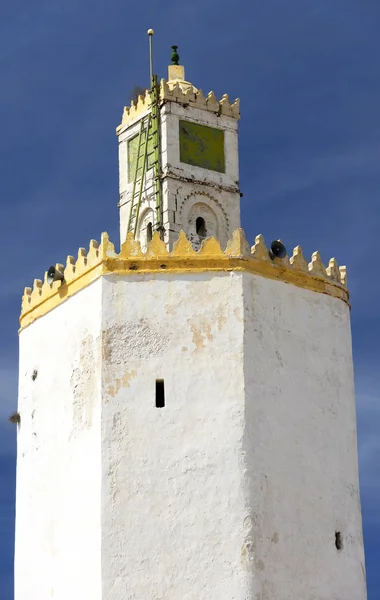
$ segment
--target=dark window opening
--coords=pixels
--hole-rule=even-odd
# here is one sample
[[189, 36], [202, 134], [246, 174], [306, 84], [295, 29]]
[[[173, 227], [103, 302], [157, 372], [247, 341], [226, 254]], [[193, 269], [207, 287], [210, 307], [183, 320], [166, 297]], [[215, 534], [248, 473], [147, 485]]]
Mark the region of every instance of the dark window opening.
[[148, 244], [152, 239], [153, 235], [152, 223], [150, 221], [147, 225], [146, 232], [147, 230], [147, 240]]
[[198, 217], [196, 220], [196, 233], [201, 237], [206, 237], [207, 233], [205, 221], [202, 217]]
[[165, 397], [164, 384], [164, 380], [160, 379], [156, 380], [156, 406], [157, 408], [161, 408], [165, 406]]
[[343, 546], [341, 533], [339, 532], [335, 532], [335, 543], [337, 550], [341, 550]]

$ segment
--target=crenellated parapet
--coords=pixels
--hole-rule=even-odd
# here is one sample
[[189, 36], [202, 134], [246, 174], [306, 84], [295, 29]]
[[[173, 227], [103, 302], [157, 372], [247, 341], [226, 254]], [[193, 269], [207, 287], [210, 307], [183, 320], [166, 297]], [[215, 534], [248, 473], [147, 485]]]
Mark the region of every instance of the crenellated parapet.
[[84, 248], [79, 248], [76, 260], [73, 256], [67, 256], [66, 264], [56, 264], [56, 269], [64, 274], [64, 282], [56, 281], [49, 283], [47, 270], [43, 280], [35, 279], [32, 287], [25, 287], [22, 301], [20, 321], [22, 328], [50, 310], [62, 301], [84, 288], [98, 278], [102, 266], [107, 259], [115, 255], [114, 245], [109, 240], [108, 233], [102, 233], [100, 245], [96, 240], [91, 240], [88, 251]]
[[117, 135], [128, 125], [140, 119], [144, 115], [148, 113], [151, 107], [151, 94], [150, 90], [146, 90], [145, 95], [139, 95], [136, 101], [132, 101], [130, 106], [125, 106], [123, 110], [122, 119], [121, 123], [116, 129], [116, 133]]
[[[229, 116], [236, 119], [240, 119], [240, 100], [230, 101], [228, 95], [225, 93], [219, 101], [212, 90], [204, 97], [202, 90], [199, 90], [187, 82], [176, 81], [168, 83], [165, 79], [161, 79], [160, 86], [160, 99], [161, 105], [169, 101], [178, 103], [186, 106], [190, 105], [194, 107], [221, 115]], [[149, 112], [151, 105], [151, 93], [148, 89], [144, 95], [139, 95], [137, 100], [132, 102], [130, 107], [125, 106], [123, 112], [121, 124], [116, 129], [117, 135], [128, 125], [138, 120], [145, 114]]]
[[190, 85], [185, 87], [178, 81], [172, 84], [162, 79], [160, 86], [160, 98], [161, 102], [170, 101], [182, 104], [189, 105], [221, 115], [232, 117], [236, 119], [240, 119], [240, 99], [236, 99], [232, 104], [227, 94], [224, 94], [220, 100], [217, 99], [213, 91], [210, 91], [207, 96], [204, 96], [202, 90], [199, 90]]
[[110, 241], [107, 233], [102, 233], [100, 245], [94, 240], [90, 241], [89, 250], [80, 247], [77, 258], [68, 255], [65, 265], [57, 264], [56, 268], [64, 274], [64, 280], [49, 283], [46, 272], [43, 280], [35, 279], [32, 287], [25, 288], [22, 303], [20, 320], [21, 328], [24, 328], [43, 315], [102, 276], [113, 274], [126, 275], [170, 272], [174, 273], [187, 272], [215, 272], [244, 271], [281, 281], [306, 289], [336, 297], [348, 303], [348, 294], [346, 282], [346, 267], [339, 267], [335, 258], [330, 259], [327, 269], [323, 263], [319, 252], [314, 252], [309, 263], [304, 257], [300, 245], [295, 248], [291, 257], [276, 258], [272, 260], [262, 235], [258, 235], [253, 246], [248, 243], [242, 229], [237, 229], [224, 250], [213, 236], [204, 240], [197, 252], [182, 230], [170, 253], [156, 232], [145, 253], [141, 249], [140, 242], [130, 233], [118, 254]]

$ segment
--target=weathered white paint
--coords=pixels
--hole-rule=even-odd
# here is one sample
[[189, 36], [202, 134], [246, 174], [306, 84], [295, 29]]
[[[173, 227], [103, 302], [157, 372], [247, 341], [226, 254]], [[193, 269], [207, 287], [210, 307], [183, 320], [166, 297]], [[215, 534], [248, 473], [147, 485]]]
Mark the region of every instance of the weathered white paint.
[[[102, 478], [100, 422], [101, 414], [101, 354], [101, 300], [102, 282], [98, 281], [34, 323], [20, 333], [19, 408], [21, 419], [18, 435], [16, 501], [15, 578], [15, 600], [66, 600], [101, 599], [101, 516], [100, 495]], [[32, 374], [35, 369], [38, 377], [33, 381]]]
[[[164, 274], [105, 277], [21, 332], [20, 387], [21, 423], [18, 454], [16, 554], [16, 600], [42, 600], [54, 589], [54, 600], [93, 598], [105, 600], [174, 600], [182, 599], [234, 600], [342, 600], [366, 600], [364, 559], [357, 466], [356, 435], [349, 310], [343, 301], [247, 273]], [[165, 383], [166, 407], [155, 407], [155, 380], [163, 378]], [[335, 549], [335, 530], [342, 533], [343, 550]], [[35, 382], [29, 378], [34, 367], [40, 372]]]
[[[104, 285], [103, 306], [107, 307], [103, 324], [106, 361], [104, 366], [102, 432], [104, 443], [102, 470], [110, 476], [104, 479], [102, 498], [104, 532], [102, 550], [103, 586], [104, 599], [124, 600], [126, 588], [136, 600], [150, 598], [170, 600], [181, 598], [247, 598], [249, 591], [249, 577], [242, 569], [240, 556], [246, 510], [243, 486], [244, 385], [243, 372], [243, 301], [240, 275], [233, 274], [216, 276], [192, 274], [120, 281], [108, 277]], [[155, 380], [161, 378], [165, 381], [166, 407], [155, 407]]]
[[[213, 213], [212, 221], [218, 221], [218, 237], [222, 246], [226, 245], [234, 230], [240, 226], [240, 206], [238, 152], [238, 124], [235, 118], [217, 114], [191, 106], [184, 106], [178, 103], [167, 101], [161, 109], [161, 133], [163, 184], [163, 208], [165, 232], [165, 239], [170, 249], [178, 236], [178, 232], [182, 229], [191, 235], [194, 227], [190, 215], [194, 210], [194, 206], [198, 206]], [[181, 118], [225, 130], [225, 173], [220, 173], [179, 162], [179, 122]], [[128, 183], [128, 141], [138, 133], [140, 125], [138, 120], [119, 135], [119, 180], [120, 202], [120, 232], [121, 244], [125, 240], [133, 183]], [[146, 229], [143, 215], [146, 209], [155, 210], [153, 171], [149, 170], [146, 175], [137, 234], [139, 240], [146, 246]], [[180, 178], [191, 179], [191, 181], [184, 181]], [[192, 237], [193, 242], [197, 243], [196, 239]]]
[[[243, 448], [246, 453], [248, 502], [251, 508], [250, 525], [246, 540], [247, 555], [251, 562], [254, 584], [252, 597], [256, 599], [301, 600], [307, 598], [318, 600], [337, 599], [364, 600], [366, 596], [365, 572], [357, 457], [355, 400], [354, 391], [349, 307], [340, 300], [259, 277], [243, 275], [245, 314], [244, 370], [246, 395], [245, 434]], [[335, 546], [335, 531], [341, 531], [344, 548], [338, 552]]]

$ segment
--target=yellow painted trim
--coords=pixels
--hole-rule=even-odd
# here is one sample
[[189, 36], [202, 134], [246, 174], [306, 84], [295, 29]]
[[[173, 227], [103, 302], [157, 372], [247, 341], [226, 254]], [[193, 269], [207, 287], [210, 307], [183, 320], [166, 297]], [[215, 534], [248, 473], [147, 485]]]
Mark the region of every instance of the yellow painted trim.
[[[33, 288], [25, 288], [20, 319], [20, 329], [23, 329], [101, 277], [110, 274], [122, 276], [134, 274], [208, 272], [247, 272], [341, 299], [348, 304], [349, 295], [346, 286], [346, 272], [345, 267], [338, 268], [335, 259], [331, 259], [326, 270], [317, 251], [309, 264], [304, 260], [300, 246], [295, 247], [292, 258], [270, 260], [262, 235], [257, 236], [254, 245], [250, 248], [241, 229], [234, 232], [233, 237], [224, 252], [215, 238], [209, 238], [204, 241], [200, 250], [196, 252], [182, 231], [170, 254], [167, 250], [165, 243], [155, 234], [145, 254], [141, 250], [140, 243], [129, 234], [118, 255], [107, 234], [103, 234], [100, 246], [93, 239], [90, 243], [90, 249], [88, 254], [83, 248], [79, 249], [77, 261], [69, 255], [64, 272], [65, 279], [63, 284], [59, 281], [49, 284], [45, 275], [45, 281], [35, 280]], [[62, 265], [56, 265], [62, 271]]]
[[103, 263], [102, 263], [76, 280], [60, 285], [57, 289], [53, 289], [52, 294], [45, 298], [21, 315], [20, 320], [21, 329], [23, 329], [37, 319], [46, 314], [65, 301], [97, 280], [103, 273]]

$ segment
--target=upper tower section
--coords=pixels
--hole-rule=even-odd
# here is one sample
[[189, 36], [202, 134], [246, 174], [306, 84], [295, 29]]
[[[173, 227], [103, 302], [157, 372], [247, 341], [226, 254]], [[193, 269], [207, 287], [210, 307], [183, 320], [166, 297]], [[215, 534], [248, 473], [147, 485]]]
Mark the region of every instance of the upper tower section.
[[151, 58], [151, 88], [124, 109], [121, 123], [116, 129], [119, 142], [120, 210], [120, 235], [122, 244], [131, 230], [144, 248], [156, 229], [170, 250], [180, 230], [184, 230], [197, 250], [205, 237], [215, 236], [224, 247], [236, 228], [240, 227], [240, 199], [238, 153], [238, 121], [240, 114], [238, 99], [231, 103], [226, 93], [219, 102], [212, 91], [206, 96], [190, 82], [186, 81], [184, 67], [180, 64], [176, 46], [172, 46], [172, 62], [168, 70], [168, 80], [162, 79], [159, 84], [152, 70], [152, 41], [153, 31], [149, 30]]

